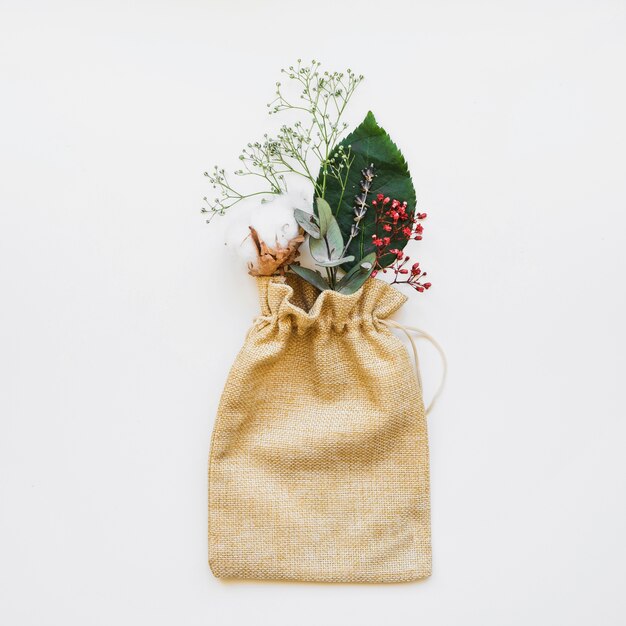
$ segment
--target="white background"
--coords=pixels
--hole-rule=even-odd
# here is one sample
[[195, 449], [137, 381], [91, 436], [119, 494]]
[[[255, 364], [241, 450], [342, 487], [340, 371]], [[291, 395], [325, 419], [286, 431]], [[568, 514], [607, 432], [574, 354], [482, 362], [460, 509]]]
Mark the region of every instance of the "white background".
[[[626, 167], [626, 3], [615, 0], [546, 2], [356, 1], [2, 2], [0, 18], [0, 242], [0, 622], [4, 625], [379, 625], [622, 625], [626, 619], [626, 454], [626, 416], [624, 411]], [[206, 226], [198, 210], [209, 188], [202, 172], [217, 162], [234, 167], [238, 149], [270, 127], [265, 108], [280, 68], [299, 58], [320, 58], [331, 70], [351, 67], [367, 77], [352, 105], [350, 123], [358, 123], [370, 107], [407, 155], [416, 184], [420, 209], [428, 211], [426, 238], [416, 250], [434, 285], [428, 294], [412, 296], [397, 319], [430, 330], [446, 347], [451, 367], [447, 391], [430, 419], [434, 574], [426, 583], [384, 586], [226, 583], [213, 579], [207, 565], [206, 469], [210, 434], [221, 387], [257, 308], [254, 283], [222, 247], [222, 224]], [[433, 353], [424, 347], [424, 377], [431, 392], [440, 369]]]

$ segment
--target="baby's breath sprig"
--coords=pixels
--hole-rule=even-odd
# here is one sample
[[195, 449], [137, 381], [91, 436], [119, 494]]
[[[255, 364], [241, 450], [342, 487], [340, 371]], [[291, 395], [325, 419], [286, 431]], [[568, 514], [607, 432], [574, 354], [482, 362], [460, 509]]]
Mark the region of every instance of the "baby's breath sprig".
[[217, 215], [224, 215], [227, 209], [243, 199], [255, 196], [264, 196], [273, 193], [280, 193], [280, 188], [276, 191], [259, 191], [245, 194], [238, 191], [232, 187], [228, 180], [227, 174], [224, 169], [215, 165], [213, 170], [210, 174], [207, 172], [203, 173], [208, 177], [214, 188], [220, 188], [220, 196], [211, 201], [206, 197], [202, 198], [207, 206], [202, 207], [201, 212], [209, 215], [207, 222], [208, 224]]
[[322, 176], [321, 186], [312, 179], [318, 195], [324, 197], [328, 174], [335, 175], [342, 164], [346, 165], [350, 155], [344, 153], [335, 159], [331, 159], [331, 151], [348, 125], [342, 118], [348, 103], [356, 89], [363, 79], [363, 75], [357, 75], [349, 68], [345, 72], [321, 72], [319, 61], [313, 60], [309, 66], [303, 66], [299, 58], [297, 64], [281, 71], [288, 79], [297, 83], [300, 90], [299, 97], [301, 104], [292, 103], [284, 93], [281, 83], [277, 82], [276, 97], [268, 106], [271, 114], [289, 110], [299, 110], [308, 114], [307, 123], [300, 126], [303, 150], [300, 155], [306, 162], [310, 152], [318, 159]]
[[[286, 192], [288, 188], [285, 175], [293, 175], [305, 178], [313, 185], [316, 196], [324, 198], [328, 178], [334, 178], [339, 182], [341, 189], [345, 191], [348, 179], [348, 173], [353, 159], [348, 148], [341, 146], [335, 154], [330, 154], [348, 125], [342, 120], [347, 104], [363, 78], [349, 69], [344, 72], [320, 71], [321, 62], [314, 60], [307, 66], [299, 59], [295, 65], [280, 71], [289, 80], [287, 91], [280, 82], [276, 83], [275, 99], [268, 104], [270, 116], [290, 110], [300, 113], [303, 119], [290, 124], [283, 124], [274, 138], [265, 133], [261, 141], [250, 143], [242, 151], [239, 157], [241, 168], [233, 173], [238, 176], [259, 178], [262, 182], [262, 188], [252, 193], [244, 193], [230, 184], [224, 169], [217, 166], [210, 172], [204, 172], [218, 195], [212, 200], [204, 198], [206, 206], [201, 212], [210, 214], [208, 222], [216, 215], [223, 215], [228, 209], [244, 199], [253, 196], [264, 196]], [[296, 94], [288, 94], [295, 87]], [[315, 176], [320, 172], [319, 181]]]

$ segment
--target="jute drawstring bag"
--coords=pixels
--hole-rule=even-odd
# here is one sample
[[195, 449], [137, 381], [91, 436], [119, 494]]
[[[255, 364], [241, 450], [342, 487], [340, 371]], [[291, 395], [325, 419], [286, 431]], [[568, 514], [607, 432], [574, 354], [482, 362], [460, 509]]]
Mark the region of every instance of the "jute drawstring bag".
[[287, 279], [258, 277], [261, 311], [233, 365], [220, 402], [212, 439], [209, 469], [209, 563], [214, 575], [221, 578], [338, 582], [386, 583], [416, 580], [431, 575], [428, 439], [423, 399], [407, 351], [384, 321], [407, 301], [405, 296], [379, 279], [370, 279], [352, 296], [328, 290], [321, 292], [291, 274]]

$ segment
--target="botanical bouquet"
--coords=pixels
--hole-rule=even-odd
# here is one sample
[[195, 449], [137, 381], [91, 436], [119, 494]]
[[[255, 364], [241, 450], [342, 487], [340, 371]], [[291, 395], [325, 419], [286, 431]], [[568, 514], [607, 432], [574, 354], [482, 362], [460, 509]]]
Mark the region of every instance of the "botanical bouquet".
[[[248, 144], [239, 157], [241, 167], [233, 175], [256, 180], [260, 186], [244, 191], [234, 185], [225, 170], [217, 166], [207, 176], [218, 194], [212, 201], [205, 197], [203, 212], [209, 214], [208, 222], [240, 203], [252, 203], [263, 215], [253, 212], [243, 233], [237, 232], [231, 238], [248, 263], [250, 273], [255, 276], [283, 275], [287, 270], [295, 273], [321, 291], [330, 289], [347, 295], [356, 292], [370, 276], [390, 272], [392, 284], [405, 284], [421, 292], [431, 287], [418, 263], [412, 263], [403, 250], [410, 240], [422, 240], [424, 212], [416, 212], [416, 194], [407, 163], [400, 151], [370, 111], [359, 126], [342, 138], [348, 126], [344, 119], [346, 108], [363, 77], [348, 69], [345, 73], [322, 71], [318, 61], [303, 65], [299, 59], [297, 64], [281, 71], [288, 80], [287, 90], [277, 81], [274, 101], [268, 104], [270, 115], [287, 114], [299, 118], [289, 124], [282, 124], [275, 138], [265, 134], [262, 140]], [[298, 180], [307, 182], [315, 200], [315, 212], [306, 200], [289, 193]], [[320, 270], [303, 266], [298, 261], [299, 249], [306, 237], [313, 262]]]
[[[421, 240], [426, 213], [417, 213], [415, 191], [405, 158], [371, 113], [346, 137], [345, 108], [363, 77], [348, 71], [327, 73], [315, 62], [282, 70], [297, 93], [290, 97], [277, 82], [275, 100], [268, 105], [271, 113], [295, 118], [275, 135], [247, 145], [240, 156], [241, 167], [234, 175], [261, 186], [240, 190], [219, 166], [207, 175], [219, 195], [205, 207], [209, 221], [237, 204], [248, 205], [232, 228], [230, 239], [248, 263], [249, 273], [256, 277], [261, 308], [230, 371], [218, 408], [209, 461], [209, 564], [217, 577], [339, 582], [399, 582], [428, 577], [431, 569], [427, 429], [417, 355], [413, 342], [415, 374], [407, 352], [390, 328], [412, 331], [388, 318], [407, 300], [392, 284], [405, 284], [421, 292], [430, 287], [418, 263], [412, 263], [403, 250], [409, 241]], [[301, 245], [307, 240], [312, 267], [300, 264]], [[299, 179], [306, 184], [305, 193], [296, 194]], [[385, 273], [388, 280], [370, 278]]]

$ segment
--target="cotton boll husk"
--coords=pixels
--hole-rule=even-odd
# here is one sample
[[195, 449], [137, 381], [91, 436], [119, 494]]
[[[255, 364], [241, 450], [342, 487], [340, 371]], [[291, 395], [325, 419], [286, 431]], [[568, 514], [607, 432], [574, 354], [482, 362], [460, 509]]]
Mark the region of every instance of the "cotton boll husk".
[[301, 190], [295, 190], [284, 194], [272, 196], [255, 211], [251, 215], [251, 224], [258, 233], [261, 240], [271, 247], [286, 247], [289, 241], [297, 236], [299, 228], [294, 216], [294, 209], [310, 210], [310, 204]]
[[254, 265], [257, 259], [257, 251], [250, 235], [250, 225], [256, 230], [260, 239], [270, 247], [287, 247], [289, 241], [298, 235], [299, 228], [294, 216], [294, 209], [298, 208], [311, 213], [311, 203], [305, 190], [301, 188], [288, 193], [272, 196], [268, 196], [266, 202], [260, 202], [257, 197], [246, 199], [233, 209], [237, 211], [237, 215], [232, 218], [227, 231], [227, 245], [236, 252], [245, 263]]

